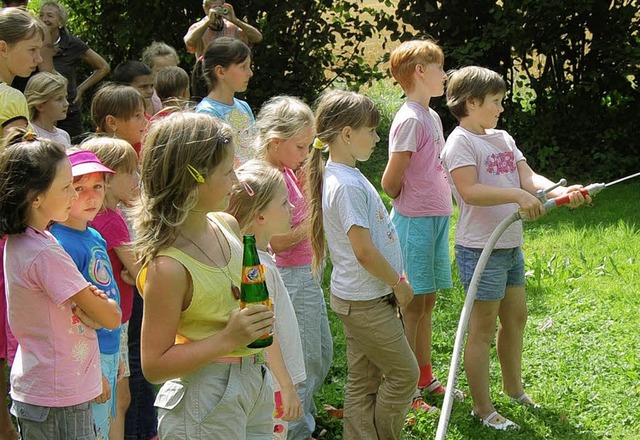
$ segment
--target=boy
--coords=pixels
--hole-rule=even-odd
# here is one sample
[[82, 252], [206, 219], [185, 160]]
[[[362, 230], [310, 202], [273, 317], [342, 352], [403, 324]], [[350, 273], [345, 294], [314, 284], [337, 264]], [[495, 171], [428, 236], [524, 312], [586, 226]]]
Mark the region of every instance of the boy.
[[148, 120], [155, 112], [161, 110], [155, 108], [152, 99], [154, 92], [154, 76], [149, 66], [139, 61], [131, 60], [123, 62], [116, 67], [113, 74], [113, 78], [116, 83], [133, 87], [141, 94], [144, 99], [145, 105], [145, 114]]
[[175, 66], [171, 66], [160, 69], [157, 74], [155, 87], [158, 96], [162, 102], [163, 108], [170, 107], [183, 107], [188, 102], [190, 95], [189, 85], [190, 79], [188, 73], [182, 68]]
[[[543, 214], [542, 204], [534, 195], [537, 190], [550, 187], [553, 183], [531, 169], [510, 135], [506, 131], [494, 129], [503, 110], [502, 103], [506, 89], [505, 82], [499, 74], [483, 67], [469, 66], [454, 72], [449, 78], [447, 90], [447, 105], [459, 123], [447, 140], [442, 155], [460, 212], [456, 233], [456, 260], [461, 281], [467, 291], [481, 252], [498, 223], [520, 208], [528, 219], [533, 220]], [[519, 429], [518, 425], [498, 414], [491, 401], [489, 391], [489, 350], [495, 333], [496, 317], [500, 318], [497, 346], [502, 372], [504, 393], [520, 404], [531, 407], [539, 406], [524, 392], [521, 376], [523, 334], [527, 316], [525, 289], [522, 222], [516, 222], [509, 227], [498, 241], [485, 269], [470, 316], [469, 331], [464, 357], [464, 364], [473, 401], [472, 415], [482, 420], [483, 425], [498, 430]], [[559, 187], [547, 195], [551, 198], [570, 193], [570, 207], [576, 207], [586, 201], [579, 191], [580, 184], [569, 187]]]
[[389, 136], [389, 159], [382, 178], [382, 188], [393, 199], [391, 217], [399, 237], [407, 276], [414, 289], [415, 297], [403, 310], [406, 336], [420, 366], [420, 377], [412, 408], [429, 411], [433, 409], [422, 400], [420, 390], [424, 389], [430, 394], [444, 394], [445, 390], [441, 383], [432, 375], [431, 352], [432, 314], [436, 300], [436, 290], [452, 288], [449, 252], [449, 218], [453, 212], [451, 192], [439, 155], [444, 145], [442, 124], [438, 114], [428, 106], [432, 97], [443, 96], [446, 75], [443, 69], [444, 57], [442, 49], [432, 40], [417, 40], [403, 43], [392, 52], [390, 62], [392, 75], [404, 90], [407, 100], [394, 117]]
[[[67, 222], [53, 224], [51, 232], [65, 250], [72, 258], [80, 271], [88, 281], [103, 291], [120, 305], [119, 293], [106, 247], [106, 242], [97, 231], [87, 226], [87, 223], [93, 219], [101, 208], [104, 200], [105, 173], [115, 173], [102, 164], [95, 154], [89, 151], [74, 151], [67, 154], [72, 166], [73, 184], [78, 196], [71, 206], [71, 211]], [[108, 438], [111, 417], [115, 416], [115, 389], [119, 371], [120, 326], [116, 330], [101, 329], [97, 330], [103, 380], [103, 393], [91, 404], [98, 438]]]

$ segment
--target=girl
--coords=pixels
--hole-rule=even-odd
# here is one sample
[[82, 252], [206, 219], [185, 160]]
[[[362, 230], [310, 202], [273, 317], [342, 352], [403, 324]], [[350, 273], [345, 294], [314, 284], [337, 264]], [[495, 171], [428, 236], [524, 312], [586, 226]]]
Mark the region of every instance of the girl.
[[[95, 438], [93, 422], [89, 402], [101, 394], [100, 360], [95, 329], [83, 324], [92, 320], [92, 324], [114, 329], [120, 325], [120, 312], [116, 302], [94, 292], [68, 255], [46, 229], [51, 221], [65, 221], [69, 215], [71, 203], [78, 197], [72, 185], [71, 165], [62, 146], [48, 140], [35, 140], [23, 131], [17, 131], [6, 139], [6, 145], [0, 154], [0, 235], [9, 234], [6, 245], [5, 270], [9, 322], [19, 345], [13, 365], [11, 379], [11, 395], [22, 438], [66, 439], [71, 438]], [[74, 313], [84, 317], [82, 322]]]
[[219, 439], [272, 438], [273, 393], [269, 378], [259, 361], [260, 349], [250, 349], [245, 346], [266, 332], [272, 332], [273, 313], [264, 305], [237, 310], [238, 305], [242, 252], [237, 222], [230, 215], [213, 213], [227, 208], [233, 181], [233, 145], [231, 129], [214, 117], [191, 113], [175, 113], [153, 123], [147, 135], [142, 160], [142, 206], [137, 218], [136, 252], [143, 263], [137, 284], [145, 299], [142, 329], [142, 365], [145, 376], [152, 382], [165, 382], [156, 399], [160, 438]]
[[135, 150], [139, 156], [142, 137], [147, 124], [145, 116], [145, 104], [143, 96], [133, 87], [115, 84], [105, 84], [94, 95], [91, 105], [91, 113], [92, 119], [97, 128], [97, 131], [127, 141]]
[[268, 251], [269, 243], [274, 236], [288, 234], [291, 229], [291, 215], [286, 184], [282, 174], [266, 162], [251, 160], [235, 170], [239, 182], [233, 186], [228, 212], [236, 218], [243, 234], [254, 234], [260, 259], [266, 270], [266, 277], [269, 294], [275, 306], [275, 313], [278, 317], [275, 327], [275, 336], [273, 344], [267, 348], [268, 364], [276, 379], [274, 386], [276, 408], [274, 424], [274, 439], [287, 439], [287, 421], [298, 419], [302, 414], [302, 406], [295, 387], [305, 379], [305, 369], [301, 342], [294, 310], [283, 280], [280, 276], [273, 257]]
[[[413, 299], [413, 290], [402, 273], [402, 257], [397, 235], [385, 207], [376, 190], [355, 166], [357, 161], [367, 161], [379, 137], [375, 131], [381, 117], [372, 100], [357, 93], [335, 90], [320, 97], [316, 113], [317, 140], [307, 165], [314, 258], [314, 268], [319, 268], [325, 255], [324, 230], [333, 265], [330, 304], [343, 324], [347, 346], [348, 372], [344, 408], [344, 439], [399, 439], [418, 382], [419, 370], [416, 360], [405, 336], [402, 324], [396, 313], [396, 305], [404, 306]], [[325, 145], [330, 153], [324, 177], [321, 153]]]
[[217, 117], [228, 123], [234, 131], [235, 147], [236, 166], [252, 158], [252, 142], [255, 138], [255, 120], [252, 110], [246, 102], [234, 97], [234, 94], [246, 91], [248, 83], [253, 74], [251, 68], [251, 52], [248, 46], [239, 40], [228, 37], [223, 37], [214, 40], [207, 46], [202, 63], [202, 73], [209, 86], [209, 93], [196, 107], [196, 112], [209, 114]]
[[16, 76], [25, 77], [30, 76], [42, 59], [40, 52], [43, 46], [44, 30], [36, 19], [26, 11], [18, 8], [5, 8], [0, 10], [0, 139], [5, 130], [13, 126], [20, 127], [26, 127], [29, 119], [29, 113], [26, 100], [22, 93], [10, 86]]
[[315, 417], [316, 411], [313, 395], [319, 390], [329, 370], [333, 355], [333, 345], [324, 297], [319, 276], [314, 276], [311, 269], [312, 255], [308, 217], [308, 207], [299, 182], [295, 174], [305, 161], [315, 135], [315, 119], [311, 108], [297, 98], [286, 96], [278, 96], [267, 101], [260, 110], [256, 122], [258, 135], [257, 154], [282, 172], [286, 183], [289, 201], [293, 206], [291, 233], [272, 237], [270, 242], [271, 248], [276, 255], [276, 263], [292, 302], [298, 322], [305, 361], [306, 380], [300, 383], [297, 390], [303, 405], [304, 417], [289, 424], [289, 434], [291, 438], [310, 438], [315, 429]]
[[60, 120], [65, 119], [69, 105], [67, 98], [67, 80], [61, 75], [57, 73], [41, 72], [30, 78], [25, 89], [25, 95], [29, 109], [31, 121], [36, 133], [39, 137], [46, 138], [58, 142], [67, 148], [71, 148], [71, 142], [69, 134], [65, 131], [56, 127], [56, 123]]
[[[69, 33], [67, 29], [67, 9], [56, 1], [46, 1], [41, 5], [40, 18], [46, 27], [53, 43], [53, 63], [55, 70], [64, 76], [68, 81], [67, 98], [69, 105], [66, 119], [60, 121], [58, 127], [68, 132], [73, 139], [84, 134], [82, 119], [81, 106], [84, 94], [106, 77], [110, 70], [110, 66], [104, 58], [93, 50], [83, 41]], [[83, 64], [88, 65], [91, 74], [78, 85], [77, 72]]]
[[124, 215], [117, 205], [121, 203], [128, 204], [136, 201], [139, 196], [139, 184], [138, 159], [135, 150], [124, 140], [106, 137], [94, 137], [86, 140], [80, 145], [80, 149], [93, 151], [103, 164], [117, 173], [113, 175], [105, 174], [105, 196], [103, 208], [90, 224], [102, 235], [107, 244], [107, 251], [113, 267], [113, 271], [120, 294], [122, 317], [122, 328], [120, 344], [120, 361], [123, 368], [123, 378], [116, 384], [116, 418], [112, 421], [109, 438], [113, 440], [124, 438], [124, 427], [125, 415], [131, 400], [129, 385], [130, 374], [128, 344], [128, 325], [132, 312], [134, 293], [133, 284], [139, 268], [130, 245], [131, 238]]
[[[40, 53], [43, 43], [44, 31], [33, 16], [21, 9], [15, 8], [5, 8], [0, 10], [0, 140], [5, 130], [13, 126], [26, 127], [28, 123], [29, 113], [25, 97], [17, 90], [10, 86], [16, 76], [28, 77], [42, 60]], [[8, 335], [5, 329], [6, 311], [4, 288], [4, 276], [0, 280], [2, 288], [0, 294], [0, 399], [7, 395], [7, 386], [5, 376], [5, 363], [8, 356], [7, 351], [7, 341]], [[12, 424], [6, 405], [2, 404], [0, 408], [0, 437], [14, 439], [19, 437]], [[0, 236], [0, 253], [4, 247], [5, 238]], [[0, 265], [2, 262], [2, 254], [0, 254]]]

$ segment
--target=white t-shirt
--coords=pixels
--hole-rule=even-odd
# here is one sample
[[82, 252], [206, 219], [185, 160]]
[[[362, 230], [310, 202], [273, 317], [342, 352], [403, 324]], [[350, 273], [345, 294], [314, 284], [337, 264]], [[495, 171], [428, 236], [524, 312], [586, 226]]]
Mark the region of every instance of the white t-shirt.
[[47, 139], [54, 141], [61, 144], [66, 148], [71, 148], [71, 142], [69, 134], [65, 130], [54, 127], [54, 131], [49, 131], [36, 125], [36, 124], [32, 122], [32, 125], [36, 134], [38, 138]]
[[405, 216], [412, 217], [443, 216], [451, 216], [453, 212], [451, 192], [444, 168], [440, 159], [440, 154], [444, 144], [444, 138], [441, 121], [437, 113], [432, 109], [424, 107], [416, 102], [408, 101], [397, 111], [390, 130], [389, 143], [389, 153], [410, 151], [412, 156], [403, 174], [400, 193], [392, 202], [396, 211]]
[[403, 269], [402, 256], [398, 236], [385, 207], [376, 190], [357, 168], [334, 162], [328, 162], [324, 175], [322, 202], [324, 229], [333, 266], [331, 277], [331, 293], [344, 300], [359, 301], [375, 299], [391, 293], [391, 288], [364, 269], [357, 260], [347, 234], [353, 225], [368, 229], [374, 244], [384, 257], [399, 274]]
[[[494, 230], [500, 222], [517, 211], [519, 207], [517, 203], [502, 204], [493, 206], [476, 206], [465, 203], [453, 184], [450, 174], [455, 169], [467, 166], [475, 166], [477, 171], [477, 183], [506, 188], [520, 188], [520, 178], [517, 167], [517, 162], [527, 159], [517, 147], [514, 140], [505, 130], [488, 130], [486, 135], [477, 135], [457, 126], [447, 139], [442, 156], [459, 210], [459, 214], [455, 242], [459, 245], [471, 248], [483, 248]], [[523, 241], [522, 222], [514, 222], [505, 232], [496, 244], [495, 249], [506, 249], [521, 246]]]
[[[275, 318], [275, 332], [279, 341], [284, 361], [290, 376], [294, 385], [300, 383], [306, 379], [306, 374], [300, 334], [296, 316], [287, 290], [278, 270], [273, 256], [266, 252], [259, 250], [258, 252], [261, 263], [265, 266], [266, 272], [266, 282], [270, 297], [273, 303]], [[274, 390], [280, 390], [274, 375]]]

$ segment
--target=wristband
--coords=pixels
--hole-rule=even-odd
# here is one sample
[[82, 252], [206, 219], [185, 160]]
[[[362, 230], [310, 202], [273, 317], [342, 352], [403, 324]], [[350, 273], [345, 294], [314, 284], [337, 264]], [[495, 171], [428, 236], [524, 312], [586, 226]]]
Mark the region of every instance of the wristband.
[[396, 290], [395, 289], [402, 281], [406, 280], [406, 277], [402, 274], [400, 274], [398, 279], [396, 283], [393, 285], [391, 287], [392, 290]]

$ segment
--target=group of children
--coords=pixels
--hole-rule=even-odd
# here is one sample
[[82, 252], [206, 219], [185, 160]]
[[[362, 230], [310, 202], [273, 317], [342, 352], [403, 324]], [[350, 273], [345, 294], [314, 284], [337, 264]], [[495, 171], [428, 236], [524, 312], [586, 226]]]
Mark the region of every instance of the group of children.
[[[531, 170], [510, 135], [496, 128], [506, 87], [500, 75], [472, 65], [445, 75], [443, 50], [431, 40], [403, 42], [391, 55], [391, 72], [408, 97], [391, 125], [388, 160], [381, 187], [393, 200], [390, 215], [376, 190], [355, 166], [370, 157], [378, 140], [379, 113], [370, 97], [336, 89], [321, 94], [314, 111], [297, 98], [278, 95], [265, 103], [255, 119], [249, 105], [235, 96], [245, 91], [252, 76], [250, 48], [240, 40], [217, 37], [204, 50], [201, 70], [210, 91], [194, 110], [156, 110], [154, 94], [177, 105], [189, 92], [188, 78], [176, 68], [153, 69], [134, 61], [115, 69], [116, 84], [104, 85], [94, 96], [90, 110], [100, 136], [92, 136], [76, 147], [55, 126], [67, 109], [64, 77], [46, 72], [32, 77], [23, 96], [8, 87], [15, 75], [27, 76], [38, 62], [42, 30], [26, 11], [0, 12], [0, 122], [4, 137], [0, 151], [0, 234], [6, 241], [3, 255], [8, 324], [18, 344], [11, 371], [12, 410], [23, 438], [119, 438], [130, 398], [127, 377], [135, 359], [148, 381], [163, 384], [156, 397], [158, 436], [163, 439], [266, 438], [309, 439], [315, 433], [315, 395], [329, 371], [333, 350], [321, 280], [327, 253], [331, 258], [330, 306], [343, 325], [347, 346], [348, 373], [344, 409], [344, 439], [399, 439], [408, 410], [432, 411], [422, 395], [445, 393], [445, 387], [434, 377], [431, 364], [431, 322], [437, 291], [452, 287], [448, 240], [453, 193], [460, 211], [455, 248], [459, 274], [466, 291], [481, 251], [496, 223], [518, 208], [531, 220], [543, 214], [535, 192], [551, 183]], [[526, 311], [521, 224], [515, 223], [500, 240], [487, 265], [472, 312], [464, 361], [475, 415], [487, 427], [503, 430], [518, 426], [496, 412], [489, 395], [489, 350], [499, 316], [498, 347], [505, 393], [521, 405], [536, 406], [521, 385], [521, 359]], [[243, 234], [254, 234], [273, 305], [239, 309]], [[429, 106], [431, 98], [444, 95], [447, 82], [447, 105], [460, 123], [445, 142], [441, 120]], [[142, 306], [139, 356], [127, 352], [127, 322], [133, 319]], [[569, 193], [572, 207], [586, 201], [576, 186], [557, 188], [551, 196]], [[274, 344], [266, 349], [247, 348], [247, 344], [266, 333], [274, 333]], [[160, 63], [177, 61], [168, 51]], [[170, 92], [158, 86], [164, 76]]]

